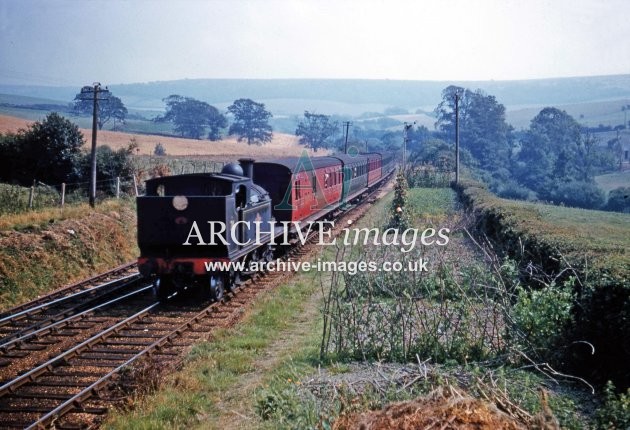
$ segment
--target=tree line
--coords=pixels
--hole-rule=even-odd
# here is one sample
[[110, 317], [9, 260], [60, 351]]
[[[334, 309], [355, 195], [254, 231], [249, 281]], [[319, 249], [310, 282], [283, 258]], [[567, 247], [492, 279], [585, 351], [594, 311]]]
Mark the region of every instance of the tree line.
[[[228, 118], [215, 107], [205, 102], [189, 97], [173, 94], [163, 99], [166, 109], [165, 113], [152, 120], [157, 123], [172, 123], [174, 132], [182, 137], [194, 139], [201, 139], [205, 137], [212, 141], [221, 140], [223, 131], [228, 127]], [[227, 113], [234, 118], [227, 131], [227, 135], [235, 135], [239, 141], [245, 141], [249, 144], [262, 144], [272, 141], [272, 128], [268, 121], [272, 116], [263, 103], [258, 103], [250, 99], [242, 98], [234, 101], [227, 109]], [[128, 115], [128, 111], [121, 100], [112, 93], [97, 102], [98, 116], [98, 128], [102, 129], [105, 124], [113, 120], [123, 123]], [[92, 115], [93, 109], [93, 101], [79, 93], [74, 97], [73, 112], [80, 115]]]
[[437, 153], [449, 153], [454, 139], [455, 121], [455, 94], [459, 96], [460, 146], [463, 152], [462, 160], [475, 176], [488, 183], [492, 191], [503, 197], [532, 200], [540, 200], [581, 208], [619, 210], [618, 195], [629, 195], [630, 189], [614, 191], [607, 197], [594, 181], [596, 175], [615, 170], [618, 164], [617, 149], [612, 142], [601, 146], [591, 132], [584, 129], [569, 113], [554, 107], [545, 107], [531, 121], [528, 129], [516, 131], [505, 121], [505, 108], [494, 96], [456, 86], [449, 86], [443, 90], [441, 103], [435, 108], [437, 141], [425, 141], [416, 155], [419, 160], [430, 160]]
[[[220, 140], [225, 133], [236, 136], [239, 141], [260, 145], [271, 141], [273, 131], [269, 121], [273, 116], [266, 108], [264, 104], [245, 98], [237, 99], [227, 108], [227, 112], [223, 113], [216, 107], [194, 98], [173, 94], [163, 99], [165, 106], [165, 113], [154, 118], [155, 123], [171, 123], [175, 133], [184, 138], [199, 139]], [[337, 121], [332, 120], [330, 116], [305, 111], [304, 119], [300, 121], [295, 132], [302, 144], [315, 150], [330, 148], [333, 143], [331, 137], [335, 135], [339, 129]], [[124, 122], [128, 114], [128, 110], [119, 98], [111, 94], [97, 103], [98, 115], [98, 128], [100, 129], [110, 121]], [[73, 112], [82, 115], [92, 115], [93, 101], [78, 93], [74, 98]], [[233, 119], [228, 127], [228, 115]]]
[[[44, 120], [36, 122], [27, 128], [16, 133], [0, 134], [0, 181], [27, 186], [33, 185], [33, 180], [51, 185], [89, 181], [91, 165], [90, 153], [81, 150], [86, 141], [76, 124], [54, 112], [47, 115]], [[132, 145], [115, 151], [105, 145], [97, 146], [97, 180], [111, 179], [117, 177], [127, 177], [133, 175], [133, 167], [130, 156], [136, 148]]]

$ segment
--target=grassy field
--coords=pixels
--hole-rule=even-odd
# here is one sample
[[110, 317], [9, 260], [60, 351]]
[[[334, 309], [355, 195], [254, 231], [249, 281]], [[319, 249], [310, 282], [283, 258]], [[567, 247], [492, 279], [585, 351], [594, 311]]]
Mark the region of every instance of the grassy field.
[[[570, 263], [581, 266], [586, 258], [592, 269], [600, 269], [608, 271], [620, 279], [630, 279], [630, 255], [627, 251], [630, 247], [630, 214], [588, 210], [497, 198], [483, 188], [473, 185], [469, 186], [463, 185], [464, 200], [480, 213], [487, 214], [487, 218], [480, 220], [490, 233], [504, 234], [504, 239], [520, 238], [525, 247], [527, 242], [536, 243], [542, 248], [552, 248], [556, 255], [551, 257], [559, 258], [559, 253]], [[495, 220], [497, 225], [491, 225]]]
[[606, 194], [613, 189], [621, 187], [630, 187], [630, 170], [625, 171], [606, 174], [594, 177], [597, 184]]
[[[572, 104], [564, 104], [556, 105], [557, 108], [564, 110], [582, 124], [591, 127], [596, 127], [600, 124], [614, 126], [623, 124], [624, 120], [624, 112], [621, 111], [621, 107], [629, 103], [629, 100], [620, 99], [619, 100], [588, 102]], [[527, 128], [532, 120], [545, 106], [527, 107], [512, 107], [508, 106], [506, 117], [507, 121], [516, 128]]]

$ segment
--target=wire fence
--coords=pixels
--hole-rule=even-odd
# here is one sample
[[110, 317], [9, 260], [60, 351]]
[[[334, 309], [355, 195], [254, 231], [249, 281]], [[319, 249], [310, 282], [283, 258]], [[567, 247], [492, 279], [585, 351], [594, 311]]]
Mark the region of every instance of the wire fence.
[[[89, 202], [90, 182], [82, 182], [55, 184], [46, 184], [36, 180], [31, 187], [25, 187], [16, 185], [0, 184], [0, 215], [20, 213], [25, 211], [41, 209], [49, 207], [61, 207]], [[96, 185], [96, 202], [114, 198], [134, 197], [142, 191], [135, 176], [119, 177], [103, 180], [97, 180]]]
[[[100, 180], [96, 181], [96, 201], [101, 202], [108, 199], [129, 198], [145, 194], [145, 181], [154, 177], [182, 174], [220, 172], [225, 163], [206, 159], [198, 159], [152, 156], [139, 156], [133, 160], [135, 175]], [[32, 187], [6, 184], [0, 184], [0, 215], [21, 213], [27, 211], [55, 207], [63, 208], [67, 205], [74, 205], [88, 202], [90, 193], [90, 181], [58, 184], [47, 184], [40, 181], [34, 181]]]
[[223, 162], [199, 158], [184, 158], [157, 156], [139, 156], [135, 158], [136, 169], [142, 179], [144, 176], [151, 177], [169, 175], [199, 173], [212, 173], [221, 171], [225, 163]]

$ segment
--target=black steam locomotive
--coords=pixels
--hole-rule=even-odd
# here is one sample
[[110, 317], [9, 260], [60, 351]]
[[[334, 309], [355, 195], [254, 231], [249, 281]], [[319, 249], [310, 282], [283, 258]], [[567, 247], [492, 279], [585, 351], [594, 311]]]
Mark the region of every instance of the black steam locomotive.
[[[137, 198], [138, 243], [141, 255], [138, 260], [139, 270], [144, 277], [153, 277], [159, 297], [165, 298], [180, 289], [197, 284], [213, 299], [219, 300], [225, 290], [239, 284], [247, 272], [229, 267], [228, 262], [270, 261], [273, 257], [276, 242], [288, 246], [301, 227], [310, 221], [328, 219], [346, 205], [360, 199], [384, 180], [394, 169], [393, 154], [376, 152], [353, 156], [343, 155], [311, 158], [307, 157], [291, 158], [262, 162], [244, 159], [226, 165], [220, 173], [188, 174], [156, 178], [146, 181], [146, 195]], [[225, 263], [217, 270], [219, 262]]]

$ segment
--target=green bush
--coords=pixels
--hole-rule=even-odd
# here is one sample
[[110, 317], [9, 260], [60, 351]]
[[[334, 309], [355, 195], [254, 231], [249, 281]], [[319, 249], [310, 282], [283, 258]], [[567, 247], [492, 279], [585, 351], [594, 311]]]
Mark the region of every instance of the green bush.
[[615, 387], [609, 380], [604, 389], [604, 401], [602, 407], [597, 411], [596, 416], [598, 427], [602, 429], [612, 430], [615, 429], [626, 429], [630, 428], [630, 388], [625, 393], [615, 394]]
[[591, 182], [571, 181], [573, 182], [563, 183], [558, 185], [548, 195], [540, 196], [553, 202], [565, 204], [565, 206], [592, 209], [599, 209], [605, 204], [605, 196], [602, 190], [595, 183]]
[[630, 213], [630, 187], [619, 187], [610, 191], [608, 197], [608, 202], [606, 208], [608, 210], [621, 212]]
[[533, 192], [529, 189], [523, 186], [519, 185], [516, 181], [512, 180], [508, 180], [504, 182], [498, 182], [493, 184], [492, 189], [498, 196], [505, 198], [519, 200], [530, 200], [532, 196]]
[[556, 286], [552, 284], [545, 288], [537, 290], [527, 290], [521, 286], [517, 287], [517, 301], [513, 308], [512, 317], [517, 327], [525, 336], [531, 347], [540, 350], [551, 350], [561, 337], [572, 320], [571, 310], [575, 299], [575, 295], [572, 290], [572, 282], [568, 281], [564, 286]]
[[164, 156], [166, 155], [166, 151], [164, 147], [161, 143], [157, 143], [155, 146], [154, 151], [154, 155], [159, 156]]

